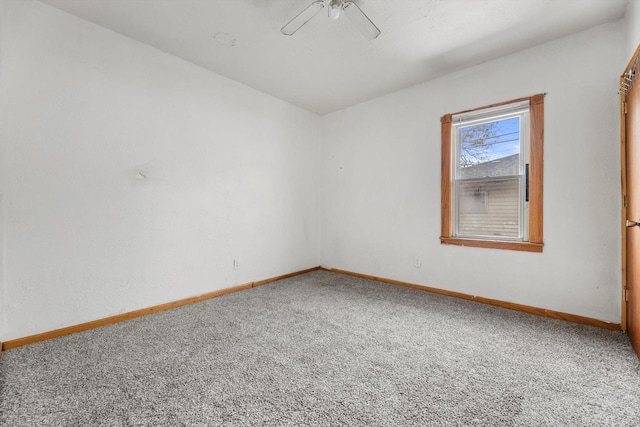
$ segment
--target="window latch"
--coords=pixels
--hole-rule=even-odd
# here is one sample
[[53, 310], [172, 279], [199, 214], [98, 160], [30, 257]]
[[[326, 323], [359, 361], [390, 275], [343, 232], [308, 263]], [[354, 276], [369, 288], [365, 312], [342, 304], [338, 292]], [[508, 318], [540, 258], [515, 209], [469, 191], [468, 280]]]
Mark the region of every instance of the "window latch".
[[529, 165], [528, 162], [525, 166], [525, 202], [529, 202]]

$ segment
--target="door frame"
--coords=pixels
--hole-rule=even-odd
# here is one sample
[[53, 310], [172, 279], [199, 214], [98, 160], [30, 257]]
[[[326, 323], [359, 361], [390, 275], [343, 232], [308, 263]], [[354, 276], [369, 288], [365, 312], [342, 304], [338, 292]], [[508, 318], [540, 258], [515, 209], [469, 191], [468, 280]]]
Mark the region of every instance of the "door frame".
[[[621, 243], [622, 247], [621, 258], [622, 289], [621, 290], [621, 329], [627, 332], [627, 307], [628, 303], [627, 298], [627, 228], [626, 224], [627, 216], [627, 153], [626, 149], [627, 145], [626, 130], [627, 100], [626, 93], [620, 89], [620, 150], [621, 172], [621, 216], [620, 220], [621, 228]], [[640, 44], [636, 49], [620, 77], [620, 86], [622, 89], [625, 79], [625, 74], [630, 71], [640, 54]], [[636, 84], [640, 84], [639, 80]]]
[[[627, 279], [627, 229], [626, 225], [627, 213], [627, 185], [626, 144], [626, 94], [620, 90], [620, 151], [621, 173], [621, 214], [620, 218], [622, 251], [621, 254], [621, 277], [622, 281], [621, 298], [621, 327], [622, 331], [627, 331], [627, 303], [626, 299]], [[620, 85], [624, 80], [624, 73], [627, 72], [629, 65], [620, 77]]]

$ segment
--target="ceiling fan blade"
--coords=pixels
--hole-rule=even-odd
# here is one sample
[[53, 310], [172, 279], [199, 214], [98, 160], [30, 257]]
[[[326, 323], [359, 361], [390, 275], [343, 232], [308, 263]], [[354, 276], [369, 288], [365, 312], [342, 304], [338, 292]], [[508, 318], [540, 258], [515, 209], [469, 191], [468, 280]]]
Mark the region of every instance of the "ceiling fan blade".
[[323, 9], [325, 5], [323, 0], [319, 0], [312, 3], [284, 26], [281, 29], [282, 34], [290, 36], [303, 26], [310, 20], [319, 12]]
[[372, 40], [378, 37], [382, 33], [379, 29], [359, 7], [359, 6], [352, 1], [346, 1], [343, 5], [343, 9], [348, 18], [351, 20], [358, 29], [368, 40]]

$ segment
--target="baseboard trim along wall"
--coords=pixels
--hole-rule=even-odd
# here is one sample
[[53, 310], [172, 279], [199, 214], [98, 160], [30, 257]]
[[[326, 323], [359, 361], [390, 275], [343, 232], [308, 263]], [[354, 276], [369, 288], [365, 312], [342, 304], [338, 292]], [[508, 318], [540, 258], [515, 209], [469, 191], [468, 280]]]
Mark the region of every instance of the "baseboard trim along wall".
[[442, 295], [468, 300], [535, 315], [545, 317], [612, 330], [621, 330], [621, 325], [587, 317], [551, 310], [498, 300], [451, 291], [390, 279], [338, 269], [317, 266], [315, 267], [262, 280], [248, 283], [207, 293], [197, 296], [158, 305], [87, 322], [0, 343], [0, 358], [2, 355], [2, 351], [21, 346], [51, 339], [108, 325], [202, 301], [213, 298], [267, 284], [272, 282], [318, 270], [323, 270], [399, 286], [407, 287]]
[[315, 267], [262, 280], [248, 283], [207, 293], [201, 295], [137, 310], [108, 317], [84, 323], [7, 341], [0, 346], [0, 356], [2, 350], [8, 350], [12, 348], [47, 340], [112, 324], [155, 313], [202, 301], [213, 298], [267, 284], [276, 281], [303, 274], [320, 269], [322, 267]]
[[320, 269], [328, 271], [399, 286], [407, 287], [442, 295], [468, 300], [526, 313], [534, 315], [556, 319], [612, 330], [621, 331], [621, 325], [616, 323], [612, 323], [592, 318], [551, 310], [530, 306], [498, 300], [430, 287], [411, 283], [343, 270], [323, 267]]

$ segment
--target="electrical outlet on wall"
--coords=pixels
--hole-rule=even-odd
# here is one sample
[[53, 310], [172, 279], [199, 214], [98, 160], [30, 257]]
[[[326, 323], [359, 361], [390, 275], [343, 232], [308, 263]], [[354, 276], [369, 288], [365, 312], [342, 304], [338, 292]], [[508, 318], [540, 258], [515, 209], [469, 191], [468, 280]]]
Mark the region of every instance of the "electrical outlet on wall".
[[238, 270], [239, 268], [239, 261], [235, 259], [233, 261], [233, 268], [234, 270]]
[[422, 263], [420, 258], [415, 258], [414, 260], [414, 264], [413, 264], [415, 268], [420, 268], [422, 267]]

